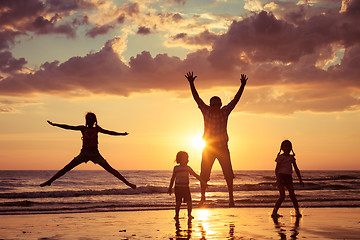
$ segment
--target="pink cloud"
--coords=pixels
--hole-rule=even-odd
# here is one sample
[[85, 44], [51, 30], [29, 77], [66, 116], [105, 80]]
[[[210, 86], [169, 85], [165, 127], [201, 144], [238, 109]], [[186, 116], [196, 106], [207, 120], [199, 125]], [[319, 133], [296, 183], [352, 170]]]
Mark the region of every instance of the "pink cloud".
[[[145, 51], [130, 58], [129, 64], [124, 63], [114, 51], [109, 41], [100, 51], [81, 57], [74, 57], [63, 63], [56, 62], [44, 63], [39, 70], [30, 74], [15, 73], [0, 82], [0, 94], [15, 96], [39, 93], [54, 94], [68, 94], [78, 91], [85, 91], [96, 94], [112, 94], [126, 96], [136, 92], [147, 92], [153, 90], [180, 91], [188, 91], [188, 85], [183, 75], [188, 71], [194, 71], [198, 77], [196, 83], [200, 90], [208, 88], [228, 86], [239, 87], [239, 73], [246, 73], [249, 77], [248, 87], [244, 100], [244, 111], [261, 113], [266, 112], [288, 114], [297, 111], [339, 111], [359, 109], [360, 82], [358, 81], [360, 60], [360, 29], [355, 12], [360, 8], [353, 0], [342, 13], [337, 9], [328, 9], [325, 15], [322, 8], [316, 15], [316, 9], [300, 7], [278, 17], [271, 13], [263, 11], [234, 22], [229, 26], [228, 31], [220, 35], [216, 35], [208, 31], [189, 37], [185, 32], [172, 38], [192, 44], [211, 44], [211, 50], [203, 49], [190, 53], [183, 59], [162, 54], [154, 56]], [[335, 45], [345, 48], [344, 55], [340, 61], [327, 69], [319, 68], [318, 63], [332, 58]], [[130, 12], [136, 13], [136, 5], [129, 5]], [[276, 88], [283, 89], [281, 95], [274, 92]]]

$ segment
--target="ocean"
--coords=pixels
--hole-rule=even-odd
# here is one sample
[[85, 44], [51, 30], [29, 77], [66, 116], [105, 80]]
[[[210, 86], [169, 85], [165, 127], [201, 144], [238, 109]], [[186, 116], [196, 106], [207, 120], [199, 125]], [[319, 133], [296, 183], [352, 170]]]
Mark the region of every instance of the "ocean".
[[[72, 170], [56, 181], [49, 187], [39, 188], [39, 184], [49, 179], [57, 171], [43, 170], [0, 170], [0, 214], [74, 213], [79, 212], [122, 211], [160, 209], [173, 209], [175, 204], [174, 195], [168, 196], [167, 191], [172, 171], [139, 170], [119, 171], [122, 175], [137, 186], [136, 190], [131, 189], [110, 174], [103, 170]], [[301, 208], [314, 207], [360, 207], [360, 171], [302, 171], [305, 188], [300, 187], [294, 173], [295, 192]], [[275, 183], [274, 171], [257, 171], [235, 171], [234, 188], [234, 195], [236, 207], [267, 207], [272, 208], [278, 197], [278, 193]], [[208, 189], [206, 206], [210, 207], [223, 208], [228, 207], [228, 194], [225, 181], [221, 171], [213, 171]], [[200, 201], [200, 185], [197, 179], [191, 176], [190, 185], [194, 206]], [[293, 207], [287, 193], [282, 207]]]

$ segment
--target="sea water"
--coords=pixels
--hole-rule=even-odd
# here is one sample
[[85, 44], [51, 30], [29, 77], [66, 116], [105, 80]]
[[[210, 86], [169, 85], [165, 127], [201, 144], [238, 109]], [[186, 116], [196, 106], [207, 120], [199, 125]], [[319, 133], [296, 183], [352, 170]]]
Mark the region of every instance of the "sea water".
[[[174, 195], [168, 196], [167, 191], [172, 171], [139, 170], [119, 171], [122, 175], [132, 183], [138, 186], [134, 191], [112, 175], [103, 170], [72, 170], [56, 181], [50, 186], [40, 188], [39, 184], [47, 180], [57, 172], [45, 170], [38, 171], [26, 170], [1, 170], [0, 175], [0, 214], [25, 214], [48, 213], [84, 212], [134, 210], [165, 209], [173, 209], [175, 202]], [[295, 191], [301, 208], [312, 207], [360, 207], [360, 171], [302, 171], [305, 187], [300, 186], [294, 173], [294, 181]], [[278, 197], [278, 193], [275, 183], [274, 171], [235, 171], [234, 188], [235, 203], [237, 207], [267, 207], [272, 208]], [[228, 207], [228, 194], [226, 184], [221, 171], [213, 171], [207, 192], [206, 207]], [[197, 179], [191, 176], [190, 185], [194, 206], [200, 201], [200, 185]], [[282, 207], [293, 207], [287, 193]]]

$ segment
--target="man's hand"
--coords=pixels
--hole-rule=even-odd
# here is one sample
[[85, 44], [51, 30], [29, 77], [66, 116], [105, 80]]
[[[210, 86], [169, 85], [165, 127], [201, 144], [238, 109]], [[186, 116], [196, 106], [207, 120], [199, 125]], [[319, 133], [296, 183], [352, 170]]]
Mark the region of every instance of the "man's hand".
[[245, 86], [247, 82], [248, 79], [245, 74], [241, 74], [241, 79], [240, 77], [241, 83], [241, 84]]
[[192, 83], [193, 83], [195, 79], [197, 76], [194, 77], [193, 74], [193, 72], [188, 72], [185, 76], [191, 84]]

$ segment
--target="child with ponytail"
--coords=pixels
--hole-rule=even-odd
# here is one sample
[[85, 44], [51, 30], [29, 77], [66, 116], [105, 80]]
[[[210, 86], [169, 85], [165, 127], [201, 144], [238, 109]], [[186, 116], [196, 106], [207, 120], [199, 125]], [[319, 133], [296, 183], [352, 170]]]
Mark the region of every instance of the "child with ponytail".
[[59, 124], [47, 121], [50, 125], [58, 127], [69, 130], [74, 130], [81, 131], [82, 135], [82, 148], [80, 154], [67, 164], [64, 168], [57, 172], [54, 176], [44, 183], [40, 184], [41, 187], [50, 186], [52, 182], [59, 178], [72, 169], [82, 163], [86, 163], [90, 160], [94, 163], [100, 165], [107, 171], [122, 181], [127, 185], [133, 189], [137, 186], [129, 182], [116, 170], [110, 166], [108, 162], [103, 158], [99, 152], [98, 147], [98, 132], [110, 135], [121, 135], [125, 136], [129, 134], [126, 132], [120, 133], [113, 131], [106, 130], [97, 125], [97, 120], [96, 116], [93, 112], [88, 112], [85, 117], [86, 122], [84, 127], [83, 125], [77, 126], [72, 126], [64, 124]]
[[296, 163], [295, 154], [292, 147], [292, 143], [288, 140], [284, 140], [281, 145], [280, 150], [275, 161], [277, 162], [275, 172], [277, 180], [277, 186], [280, 194], [279, 198], [276, 202], [271, 216], [274, 218], [282, 217], [278, 214], [278, 210], [284, 200], [285, 196], [285, 188], [287, 188], [291, 200], [292, 200], [295, 211], [296, 217], [300, 217], [302, 216], [300, 212], [298, 202], [294, 190], [292, 175], [292, 165], [296, 173], [300, 182], [301, 186], [304, 186], [301, 175]]

